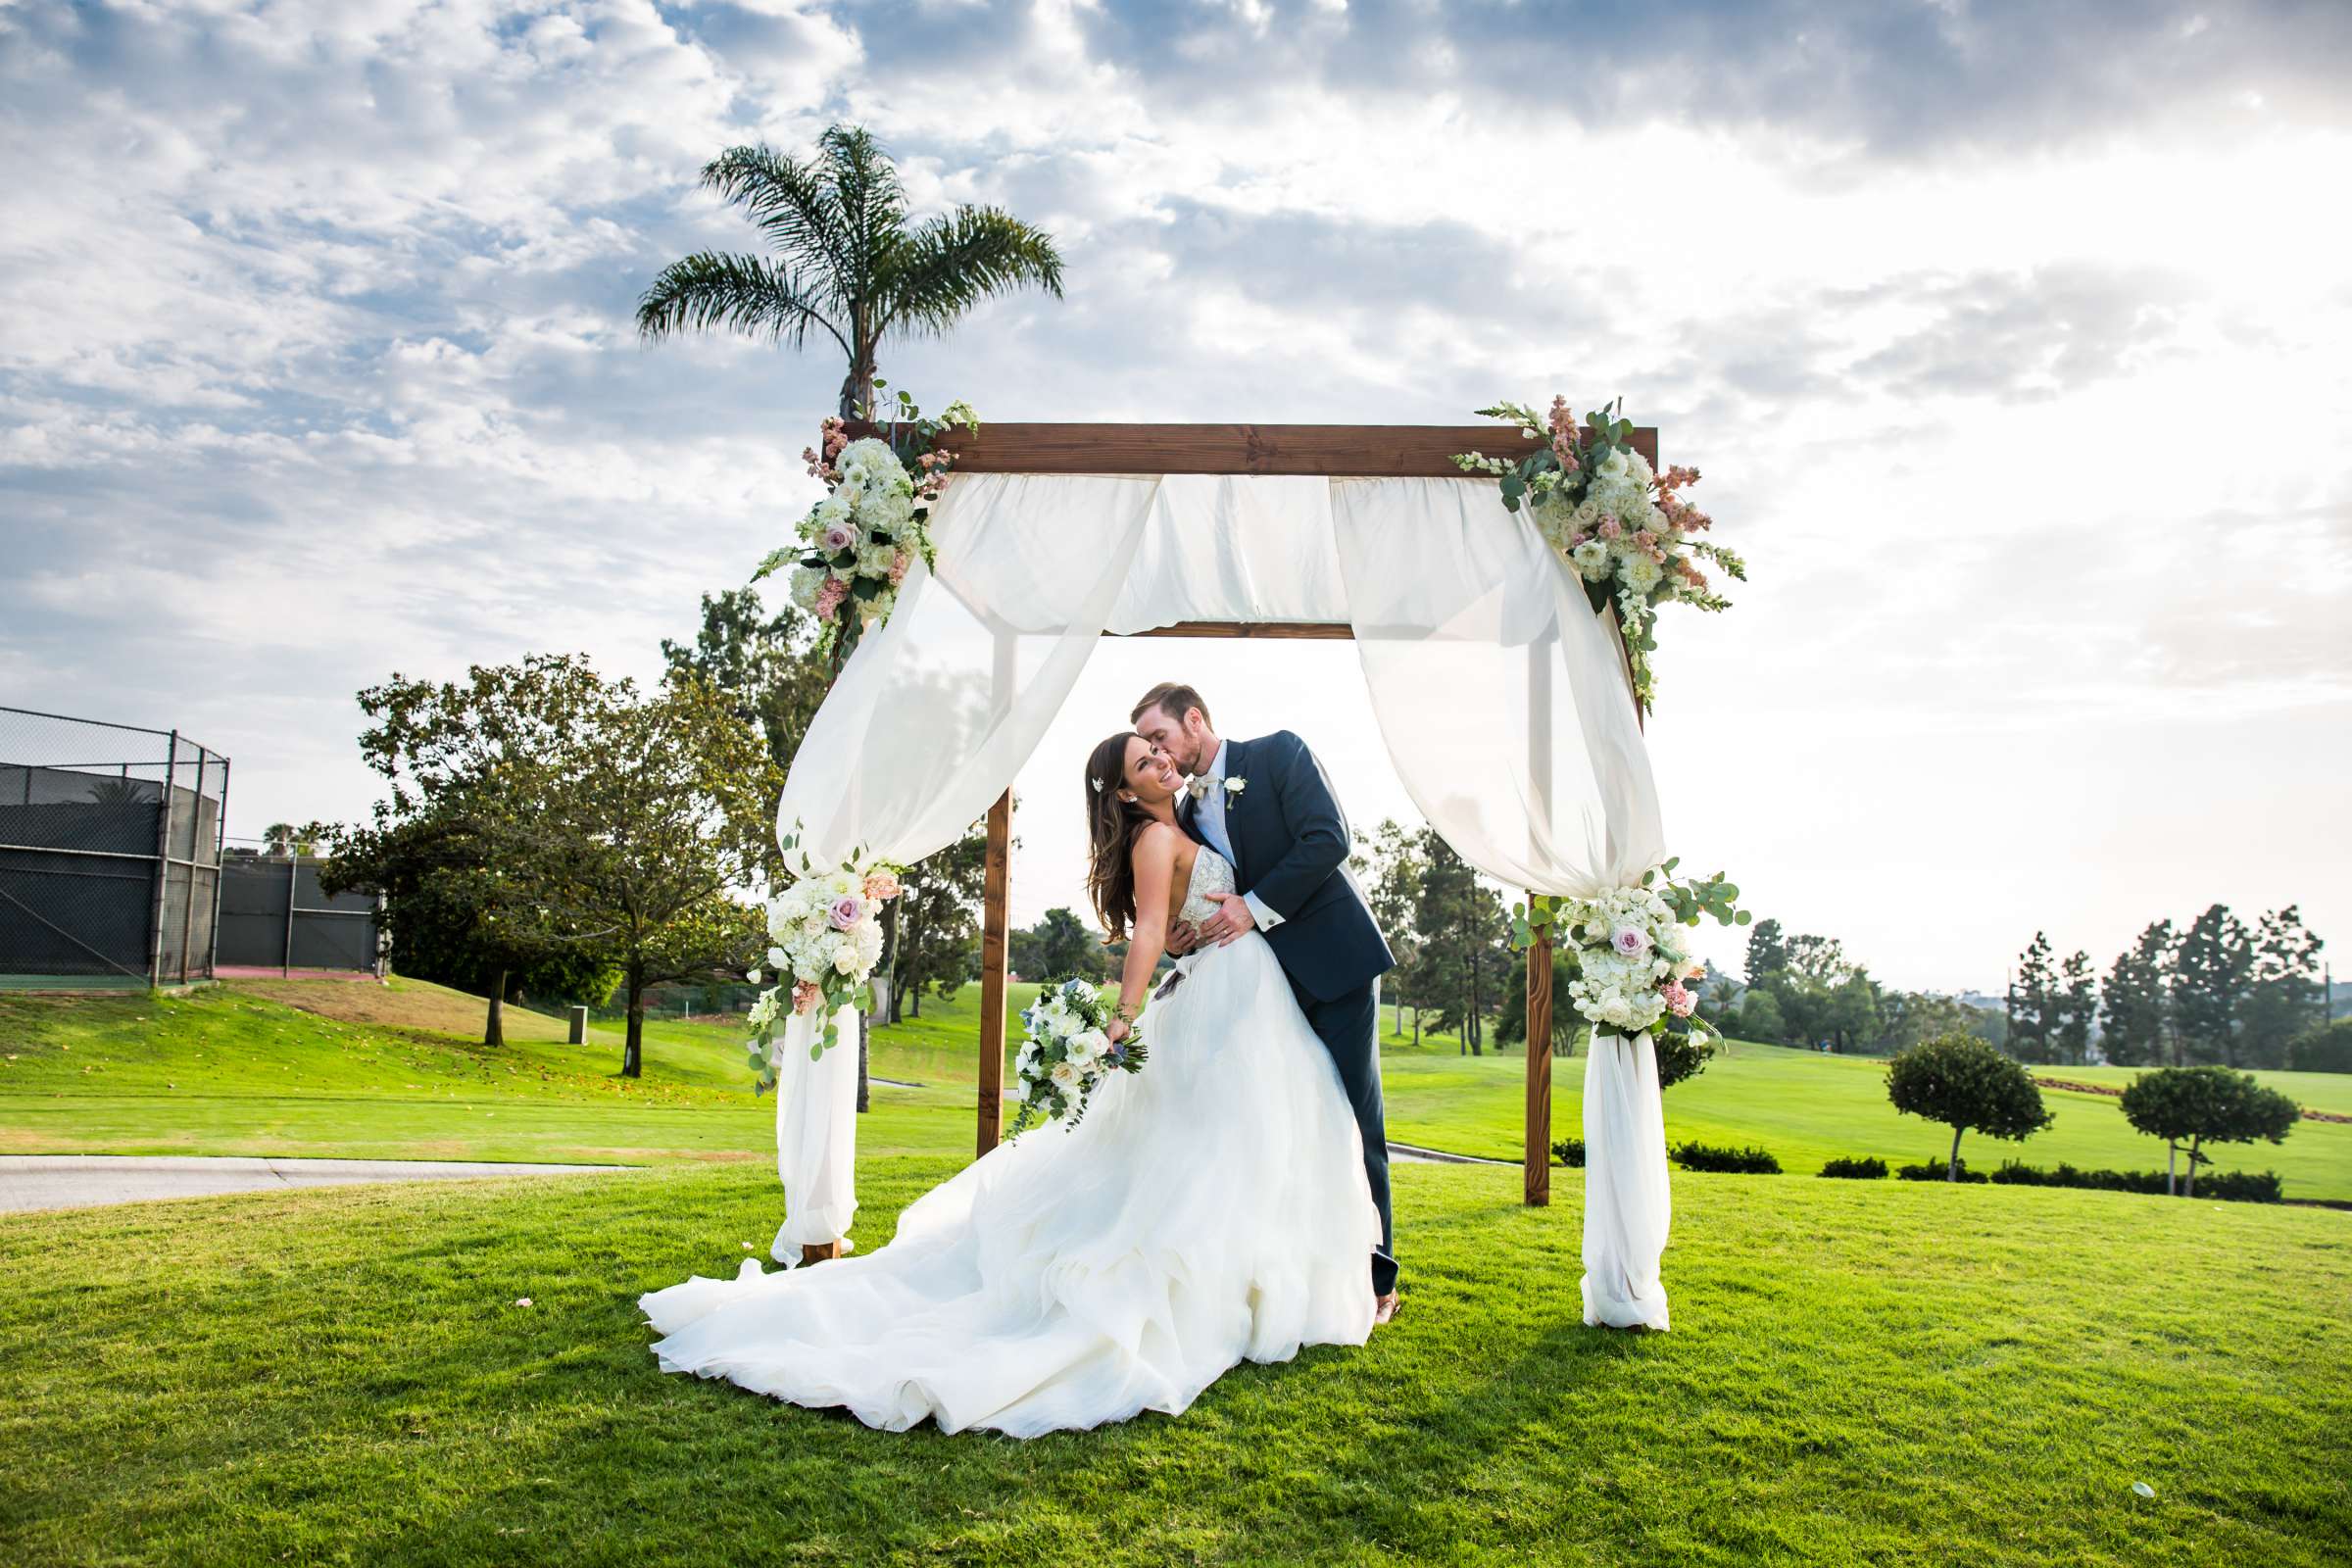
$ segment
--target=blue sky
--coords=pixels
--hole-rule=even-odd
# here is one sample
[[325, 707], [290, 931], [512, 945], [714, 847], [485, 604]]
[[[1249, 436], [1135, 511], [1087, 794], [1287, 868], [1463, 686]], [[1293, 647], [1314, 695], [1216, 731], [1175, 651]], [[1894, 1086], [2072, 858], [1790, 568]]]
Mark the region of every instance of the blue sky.
[[[803, 146], [832, 119], [865, 122], [898, 154], [918, 204], [998, 201], [1059, 236], [1069, 297], [992, 304], [951, 340], [894, 349], [885, 371], [935, 405], [962, 395], [990, 417], [1452, 421], [1493, 398], [1627, 397], [1757, 569], [1729, 616], [1669, 615], [1652, 741], [1679, 852], [1734, 870], [1763, 911], [1837, 936], [1896, 984], [1985, 987], [2036, 926], [2105, 961], [2148, 918], [2298, 902], [2320, 932], [2352, 937], [2352, 840], [2340, 805], [2352, 750], [2352, 287], [2328, 209], [2352, 159], [2352, 8], [2318, 5], [993, 5], [218, 3], [0, 4], [0, 702], [188, 730], [237, 759], [231, 831], [366, 809], [353, 691], [395, 670], [438, 676], [537, 649], [585, 649], [609, 671], [650, 674], [706, 591], [740, 582], [809, 498], [797, 456], [841, 376], [831, 360], [723, 339], [643, 348], [629, 325], [636, 294], [675, 255], [751, 236], [694, 183], [700, 164], [734, 142]], [[1172, 672], [1225, 694], [1229, 731], [1298, 727], [1325, 753], [1361, 819], [1401, 808], [1346, 649], [1258, 651], [1111, 647], [1028, 772], [1015, 913], [1077, 900], [1078, 845], [1062, 776], [1143, 683]]]

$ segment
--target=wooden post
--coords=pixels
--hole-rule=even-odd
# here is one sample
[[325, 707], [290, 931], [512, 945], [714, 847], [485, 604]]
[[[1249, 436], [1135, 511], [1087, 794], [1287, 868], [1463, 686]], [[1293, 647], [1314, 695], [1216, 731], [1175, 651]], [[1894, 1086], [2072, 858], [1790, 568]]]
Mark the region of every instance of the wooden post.
[[[1549, 1198], [1551, 1108], [1552, 947], [1547, 926], [1527, 953], [1526, 989], [1526, 1096], [1524, 1117], [1524, 1203], [1528, 1206], [1548, 1206]], [[1558, 644], [1556, 635], [1547, 634], [1531, 641], [1528, 651], [1528, 735], [1532, 807], [1548, 833], [1553, 802], [1552, 756], [1553, 660]]]
[[984, 875], [984, 911], [982, 941], [982, 1005], [979, 1053], [976, 1155], [985, 1155], [997, 1146], [1001, 1133], [1006, 1019], [1006, 995], [1008, 960], [1008, 884], [1012, 798], [1009, 786], [988, 812]]
[[1526, 1078], [1525, 1205], [1547, 1206], [1549, 1199], [1552, 992], [1552, 945], [1547, 928], [1528, 952], [1526, 1001], [1527, 1055]]

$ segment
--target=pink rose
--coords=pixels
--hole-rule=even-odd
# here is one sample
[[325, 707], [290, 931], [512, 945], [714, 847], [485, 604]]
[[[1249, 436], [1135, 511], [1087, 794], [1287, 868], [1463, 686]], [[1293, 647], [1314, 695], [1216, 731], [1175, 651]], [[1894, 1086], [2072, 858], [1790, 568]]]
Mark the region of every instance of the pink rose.
[[821, 541], [826, 551], [836, 553], [850, 548], [856, 541], [857, 533], [849, 524], [837, 522], [827, 527], [821, 536]]
[[823, 620], [832, 617], [838, 610], [848, 593], [848, 587], [844, 580], [829, 575], [818, 591], [814, 603], [814, 612], [818, 619]]
[[901, 883], [895, 874], [885, 868], [868, 873], [863, 882], [863, 891], [866, 898], [878, 902], [886, 901], [898, 896], [902, 890]]
[[1623, 528], [1613, 513], [1604, 511], [1601, 514], [1598, 525], [1598, 533], [1602, 538], [1613, 541], [1620, 537]]
[[801, 981], [794, 986], [792, 997], [793, 1011], [797, 1014], [806, 1014], [813, 1010], [822, 999], [822, 989], [814, 982]]
[[833, 902], [828, 913], [829, 920], [834, 929], [846, 931], [855, 926], [863, 914], [863, 905], [857, 894], [845, 894]]
[[1670, 981], [1660, 989], [1669, 1010], [1675, 1017], [1689, 1017], [1694, 1009], [1697, 998], [1678, 981]]
[[1645, 553], [1655, 552], [1657, 545], [1657, 535], [1651, 530], [1644, 528], [1635, 534], [1635, 545]]
[[1635, 926], [1621, 926], [1612, 934], [1611, 947], [1621, 956], [1629, 958], [1638, 956], [1649, 949], [1650, 941], [1648, 935]]
[[911, 564], [912, 557], [910, 552], [901, 551], [894, 558], [888, 576], [889, 583], [894, 587], [900, 586]]

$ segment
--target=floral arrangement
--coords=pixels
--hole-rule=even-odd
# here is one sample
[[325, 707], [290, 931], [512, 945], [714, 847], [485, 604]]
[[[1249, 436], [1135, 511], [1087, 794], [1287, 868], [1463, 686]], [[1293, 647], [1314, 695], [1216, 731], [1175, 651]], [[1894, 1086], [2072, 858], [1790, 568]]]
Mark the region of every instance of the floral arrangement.
[[1028, 1035], [1014, 1061], [1022, 1103], [1009, 1137], [1019, 1135], [1040, 1113], [1049, 1119], [1067, 1118], [1073, 1127], [1080, 1121], [1095, 1089], [1114, 1071], [1138, 1072], [1148, 1057], [1139, 1025], [1114, 1046], [1104, 1032], [1114, 1012], [1101, 989], [1083, 980], [1072, 979], [1043, 990], [1021, 1016]]
[[1516, 425], [1524, 438], [1544, 443], [1537, 452], [1516, 461], [1466, 452], [1453, 460], [1464, 471], [1497, 475], [1506, 510], [1528, 509], [1541, 533], [1581, 578], [1596, 614], [1615, 603], [1638, 697], [1643, 708], [1651, 707], [1654, 685], [1649, 657], [1656, 649], [1653, 625], [1657, 605], [1672, 601], [1716, 612], [1729, 607], [1698, 563], [1711, 562], [1734, 579], [1746, 580], [1742, 558], [1703, 537], [1713, 520], [1683, 496], [1700, 478], [1697, 469], [1676, 466], [1660, 476], [1630, 443], [1635, 426], [1622, 416], [1622, 400], [1587, 415], [1582, 428], [1563, 398], [1555, 397], [1547, 416], [1509, 402], [1476, 412]]
[[1703, 1044], [1706, 1033], [1692, 1020], [1706, 965], [1690, 953], [1684, 932], [1709, 913], [1726, 926], [1749, 924], [1749, 913], [1733, 906], [1739, 890], [1718, 873], [1702, 881], [1677, 882], [1672, 874], [1680, 860], [1672, 858], [1645, 872], [1639, 884], [1608, 890], [1590, 900], [1540, 897], [1514, 908], [1514, 942], [1524, 949], [1549, 931], [1576, 953], [1580, 973], [1569, 987], [1569, 1001], [1594, 1028], [1624, 1035], [1685, 1036]]
[[[835, 1042], [834, 1015], [841, 1006], [867, 1004], [866, 984], [883, 952], [882, 906], [902, 892], [898, 867], [875, 861], [861, 869], [844, 868], [808, 874], [786, 885], [766, 906], [766, 921], [770, 944], [765, 956], [777, 982], [756, 1000], [747, 1018], [751, 1034], [746, 1046], [762, 1086], [772, 1086], [776, 1076], [775, 1032], [786, 1014], [818, 1014], [821, 1026], [809, 1052], [813, 1060]], [[762, 983], [763, 970], [752, 969], [746, 977], [754, 984]], [[788, 854], [797, 834], [781, 840]]]
[[820, 644], [839, 666], [867, 628], [888, 618], [903, 579], [918, 556], [929, 565], [934, 556], [926, 520], [946, 482], [953, 458], [937, 442], [951, 428], [978, 429], [977, 415], [961, 400], [952, 404], [938, 419], [926, 418], [904, 390], [885, 438], [872, 436], [851, 440], [846, 419], [825, 418], [818, 445], [803, 451], [810, 475], [822, 479], [829, 491], [796, 526], [797, 542], [769, 554], [752, 577], [756, 583], [788, 563], [796, 563], [790, 578], [790, 599], [819, 622]]

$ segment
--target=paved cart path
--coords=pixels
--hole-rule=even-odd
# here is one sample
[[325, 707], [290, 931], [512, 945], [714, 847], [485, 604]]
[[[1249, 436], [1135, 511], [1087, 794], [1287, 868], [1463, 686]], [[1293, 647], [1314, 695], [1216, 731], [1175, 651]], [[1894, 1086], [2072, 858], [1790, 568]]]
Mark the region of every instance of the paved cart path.
[[0, 1212], [39, 1210], [194, 1197], [232, 1192], [411, 1180], [475, 1179], [601, 1172], [631, 1168], [626, 1166], [462, 1161], [179, 1156], [35, 1155], [0, 1157]]

